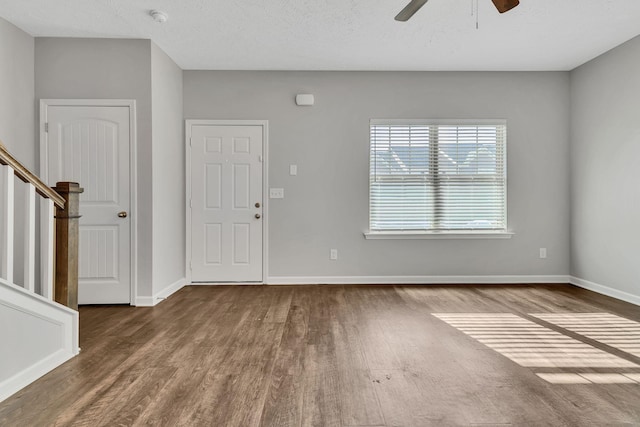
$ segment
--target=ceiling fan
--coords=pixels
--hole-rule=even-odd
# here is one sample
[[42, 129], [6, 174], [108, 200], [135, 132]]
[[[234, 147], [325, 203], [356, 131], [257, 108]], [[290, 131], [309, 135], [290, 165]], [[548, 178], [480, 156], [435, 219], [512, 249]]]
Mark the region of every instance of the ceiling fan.
[[[400, 21], [406, 21], [410, 19], [428, 0], [411, 0], [409, 4], [395, 17], [395, 20]], [[517, 6], [519, 4], [519, 0], [492, 0], [492, 1], [499, 12], [502, 13], [506, 12]]]

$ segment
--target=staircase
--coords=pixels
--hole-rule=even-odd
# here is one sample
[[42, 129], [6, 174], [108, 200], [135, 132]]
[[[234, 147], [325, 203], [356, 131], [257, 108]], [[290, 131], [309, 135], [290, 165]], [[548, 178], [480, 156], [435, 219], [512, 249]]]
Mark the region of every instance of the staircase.
[[[78, 198], [82, 190], [76, 183], [60, 183], [53, 189], [44, 184], [41, 180], [13, 157], [0, 141], [0, 402], [58, 366], [78, 354], [77, 270], [78, 262]], [[36, 223], [38, 209], [40, 216], [40, 231], [38, 239]]]

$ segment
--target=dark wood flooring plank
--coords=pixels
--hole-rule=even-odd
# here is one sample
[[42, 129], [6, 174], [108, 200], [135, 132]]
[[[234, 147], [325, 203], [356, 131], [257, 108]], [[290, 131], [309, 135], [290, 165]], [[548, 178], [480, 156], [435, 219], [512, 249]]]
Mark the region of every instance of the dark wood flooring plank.
[[303, 399], [303, 378], [305, 370], [305, 361], [309, 320], [309, 301], [307, 293], [292, 292], [288, 314], [286, 319], [279, 349], [271, 376], [267, 396], [261, 418], [261, 425], [273, 427], [284, 426], [301, 426]]
[[[545, 425], [561, 426], [640, 425], [640, 384], [561, 385], [548, 383], [535, 375], [539, 370], [524, 368], [432, 315], [436, 313], [512, 313], [524, 317], [533, 312], [605, 312], [640, 321], [640, 308], [571, 286], [538, 285], [496, 286], [213, 286], [188, 286], [154, 308], [81, 306], [81, 354], [0, 404], [0, 426], [94, 425], [275, 426], [364, 426]], [[581, 370], [548, 368], [543, 372], [572, 372]], [[587, 372], [619, 372], [615, 369], [582, 369]]]
[[338, 394], [340, 406], [341, 419], [342, 425], [355, 426], [385, 425], [385, 421], [382, 412], [362, 343], [360, 339], [359, 320], [347, 302], [344, 287], [335, 292], [335, 302], [332, 306], [331, 320], [330, 324], [336, 355], [336, 364], [338, 372]]
[[[389, 369], [402, 369], [402, 364], [397, 358], [386, 337], [382, 330], [381, 323], [387, 312], [395, 309], [385, 304], [375, 296], [381, 295], [379, 287], [358, 286], [345, 289], [345, 300], [356, 319], [359, 337], [362, 348], [366, 361], [368, 369], [372, 370]], [[393, 292], [392, 288], [387, 288]]]
[[337, 392], [339, 387], [338, 382], [338, 373], [330, 352], [331, 347], [327, 347], [323, 344], [310, 345], [307, 351], [309, 363], [304, 376], [302, 419], [301, 425], [317, 427], [341, 427], [341, 414]]
[[329, 326], [332, 315], [332, 306], [335, 298], [334, 293], [340, 287], [327, 287], [317, 286], [298, 290], [298, 292], [307, 292], [309, 301], [309, 323], [305, 361], [302, 418], [302, 426], [325, 427], [341, 427], [341, 416], [340, 399], [338, 395], [339, 386], [337, 361], [335, 351], [335, 342]]

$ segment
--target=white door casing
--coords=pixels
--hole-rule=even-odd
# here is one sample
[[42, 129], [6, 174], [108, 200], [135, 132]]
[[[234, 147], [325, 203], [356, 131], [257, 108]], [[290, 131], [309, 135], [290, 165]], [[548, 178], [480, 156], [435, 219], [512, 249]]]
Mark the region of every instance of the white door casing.
[[[134, 104], [130, 102], [96, 101], [94, 105], [86, 101], [42, 101], [41, 121], [47, 124], [41, 139], [41, 176], [49, 186], [54, 186], [57, 181], [78, 182], [85, 192], [80, 196], [79, 282], [78, 304], [106, 304], [129, 303], [133, 302], [133, 231], [132, 222], [134, 215], [131, 193], [132, 179], [132, 144], [134, 140]], [[126, 217], [118, 216], [126, 212]]]
[[263, 194], [264, 150], [266, 123], [187, 121], [188, 144], [189, 148], [187, 172], [188, 198], [188, 264], [191, 268], [190, 277], [192, 282], [263, 282], [264, 206]]

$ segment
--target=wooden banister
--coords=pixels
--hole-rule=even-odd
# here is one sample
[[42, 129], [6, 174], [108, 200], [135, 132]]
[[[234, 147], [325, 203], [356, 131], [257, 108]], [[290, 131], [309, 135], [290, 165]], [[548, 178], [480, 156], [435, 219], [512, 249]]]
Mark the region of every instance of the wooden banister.
[[78, 281], [79, 237], [79, 197], [83, 190], [78, 183], [68, 182], [58, 182], [54, 190], [63, 196], [65, 201], [64, 208], [56, 208], [55, 274], [54, 298], [57, 302], [78, 311]]
[[7, 282], [13, 285], [14, 225], [15, 207], [14, 180], [16, 176], [27, 184], [25, 191], [26, 198], [24, 214], [26, 218], [24, 254], [24, 280], [22, 286], [27, 291], [35, 293], [36, 203], [36, 192], [45, 199], [40, 206], [42, 214], [41, 243], [41, 278], [40, 295], [48, 299], [52, 299], [74, 310], [78, 309], [79, 213], [79, 196], [84, 190], [76, 182], [58, 182], [56, 188], [51, 188], [14, 158], [0, 140], [0, 171], [3, 183], [0, 187], [0, 227], [2, 232], [0, 242], [0, 266]]
[[45, 198], [51, 199], [59, 208], [64, 208], [65, 199], [59, 194], [48, 186], [39, 178], [31, 172], [25, 167], [9, 153], [1, 140], [0, 143], [0, 164], [10, 166], [13, 170], [15, 175], [24, 182], [32, 184], [35, 188], [38, 194]]

